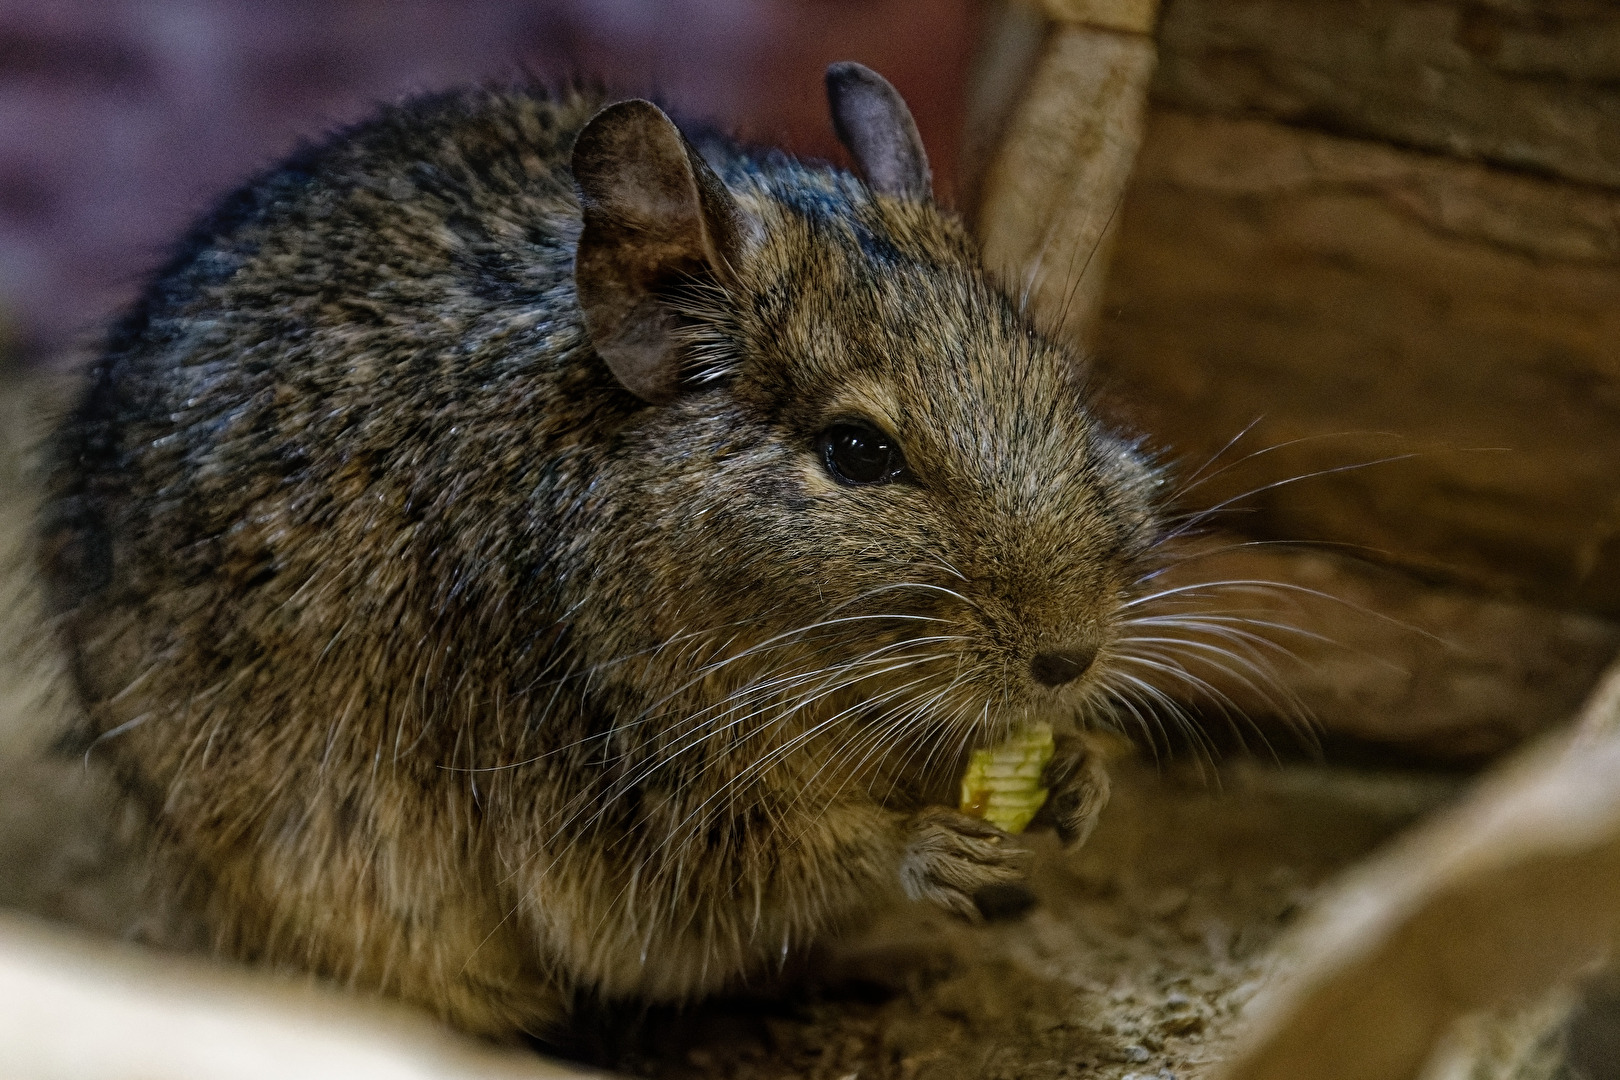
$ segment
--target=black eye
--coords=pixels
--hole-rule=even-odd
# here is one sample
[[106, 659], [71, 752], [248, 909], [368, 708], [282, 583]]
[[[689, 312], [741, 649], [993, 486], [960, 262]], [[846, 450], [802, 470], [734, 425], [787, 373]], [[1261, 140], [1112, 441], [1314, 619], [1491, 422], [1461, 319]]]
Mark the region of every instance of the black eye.
[[905, 474], [906, 463], [900, 448], [890, 436], [870, 424], [846, 422], [830, 426], [818, 438], [822, 459], [829, 473], [838, 481], [852, 485], [865, 485], [891, 482]]

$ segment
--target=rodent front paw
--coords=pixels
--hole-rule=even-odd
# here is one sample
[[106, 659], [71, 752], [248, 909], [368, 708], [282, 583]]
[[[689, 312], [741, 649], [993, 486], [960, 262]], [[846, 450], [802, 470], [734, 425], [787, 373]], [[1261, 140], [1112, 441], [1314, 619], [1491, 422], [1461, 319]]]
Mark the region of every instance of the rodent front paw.
[[1007, 833], [989, 822], [942, 807], [928, 807], [910, 818], [910, 835], [901, 864], [901, 881], [906, 894], [913, 899], [926, 901], [954, 914], [975, 921], [982, 916], [975, 895], [992, 886], [1019, 886], [1023, 880], [1028, 855]]
[[1093, 830], [1110, 794], [1110, 782], [1103, 757], [1084, 737], [1064, 736], [1057, 739], [1054, 755], [1043, 771], [1042, 782], [1050, 793], [1035, 821], [1052, 825], [1065, 847], [1073, 849], [1084, 843]]

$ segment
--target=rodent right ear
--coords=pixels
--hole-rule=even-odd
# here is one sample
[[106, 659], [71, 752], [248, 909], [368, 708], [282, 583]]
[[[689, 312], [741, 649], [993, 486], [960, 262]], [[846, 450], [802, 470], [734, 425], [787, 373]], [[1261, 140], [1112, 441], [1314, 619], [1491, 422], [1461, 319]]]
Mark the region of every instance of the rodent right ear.
[[577, 295], [592, 344], [623, 386], [648, 402], [659, 403], [673, 398], [679, 386], [681, 358], [677, 317], [660, 297], [684, 278], [707, 277], [728, 285], [742, 252], [745, 225], [742, 213], [726, 186], [660, 109], [643, 99], [610, 104], [594, 116], [577, 137], [571, 166], [584, 217], [574, 264]]
[[932, 198], [931, 174], [922, 140], [908, 106], [893, 85], [869, 67], [850, 61], [830, 64], [825, 77], [829, 107], [836, 134], [856, 162], [872, 191], [901, 199], [924, 201]]

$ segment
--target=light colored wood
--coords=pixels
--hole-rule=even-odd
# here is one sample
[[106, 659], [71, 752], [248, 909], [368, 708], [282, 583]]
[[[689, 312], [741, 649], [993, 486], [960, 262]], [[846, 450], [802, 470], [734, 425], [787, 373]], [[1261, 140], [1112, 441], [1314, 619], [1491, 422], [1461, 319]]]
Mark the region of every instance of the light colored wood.
[[1247, 1012], [1253, 1024], [1247, 1041], [1217, 1076], [1226, 1080], [1413, 1080], [1439, 1052], [1456, 1054], [1459, 1028], [1477, 1016], [1540, 1000], [1549, 1021], [1557, 1019], [1556, 997], [1567, 980], [1613, 952], [1620, 939], [1620, 671], [1619, 665], [1608, 674], [1578, 723], [1578, 734], [1536, 747], [1480, 784], [1471, 797], [1418, 829], [1351, 875], [1278, 953], [1283, 975], [1255, 997]]
[[1153, 32], [1158, 16], [1159, 0], [1042, 0], [1042, 7], [1049, 18], [1059, 23], [1084, 25], [1110, 30], [1148, 34]]
[[1100, 301], [1117, 214], [1141, 138], [1147, 88], [1154, 65], [1154, 46], [1147, 37], [1076, 26], [1056, 27], [984, 181], [977, 224], [986, 262], [1051, 330], [1079, 339], [1086, 337]]
[[287, 1077], [339, 1080], [573, 1080], [593, 1074], [520, 1050], [505, 1050], [455, 1035], [417, 1013], [256, 974], [149, 954], [128, 946], [78, 939], [19, 916], [0, 915], [0, 1072], [9, 1080], [276, 1080]]

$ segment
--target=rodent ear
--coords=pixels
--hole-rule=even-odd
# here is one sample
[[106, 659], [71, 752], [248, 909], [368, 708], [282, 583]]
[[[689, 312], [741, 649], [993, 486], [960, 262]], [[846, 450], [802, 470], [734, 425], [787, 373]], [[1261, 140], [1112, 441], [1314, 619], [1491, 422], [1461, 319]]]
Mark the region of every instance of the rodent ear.
[[836, 134], [861, 169], [869, 187], [878, 193], [904, 199], [927, 200], [932, 198], [931, 175], [924, 147], [908, 106], [892, 85], [874, 71], [856, 62], [839, 62], [828, 67], [826, 77], [829, 106]]
[[674, 397], [680, 381], [681, 350], [677, 338], [678, 318], [660, 297], [683, 279], [708, 276], [724, 285], [732, 282], [745, 235], [743, 214], [722, 181], [659, 108], [645, 100], [627, 100], [602, 108], [580, 132], [572, 153], [572, 170], [584, 218], [574, 263], [576, 288], [586, 327], [596, 349], [623, 386], [648, 402], [660, 403]]

